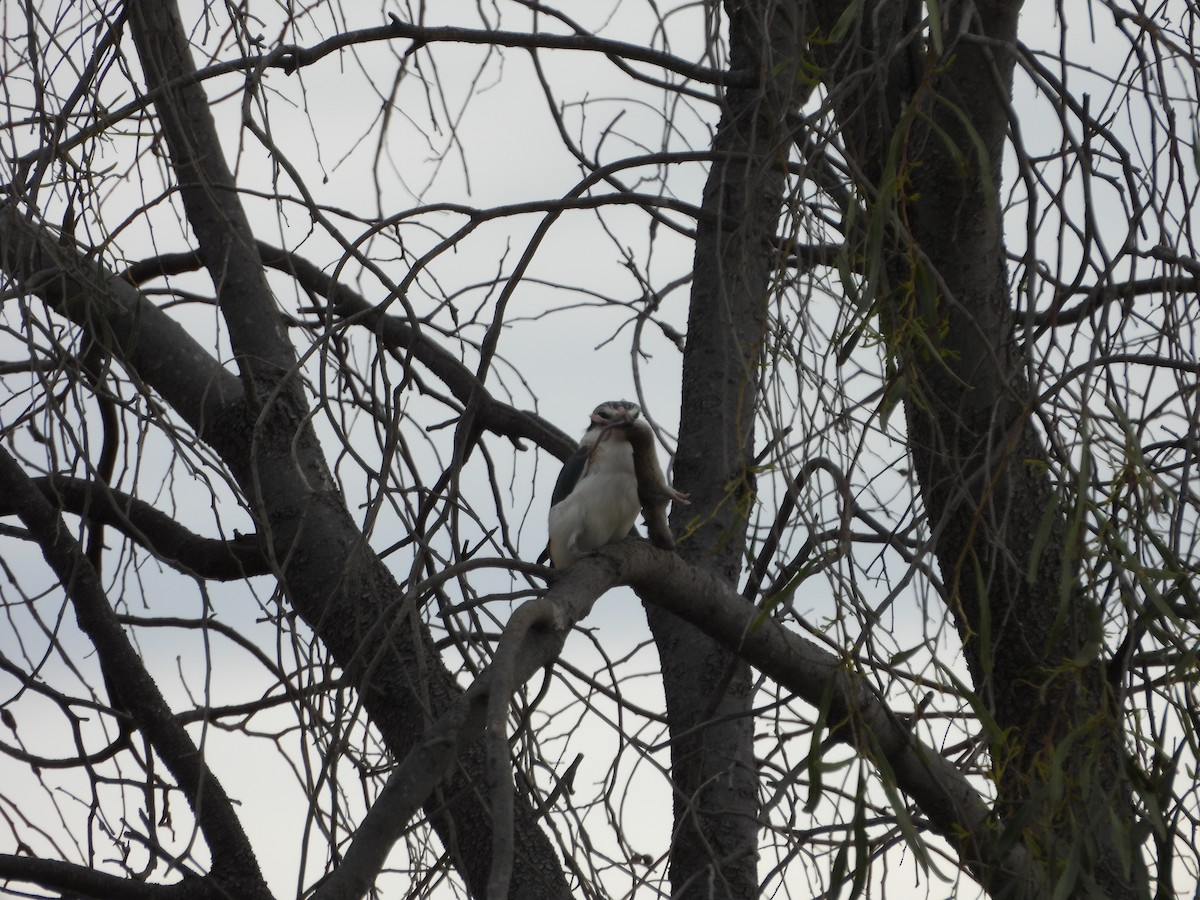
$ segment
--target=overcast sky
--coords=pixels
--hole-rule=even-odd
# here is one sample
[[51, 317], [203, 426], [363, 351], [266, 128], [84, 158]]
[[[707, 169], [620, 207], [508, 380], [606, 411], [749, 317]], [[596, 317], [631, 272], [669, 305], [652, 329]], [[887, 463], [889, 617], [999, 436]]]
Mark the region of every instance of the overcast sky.
[[[378, 140], [382, 94], [391, 90], [404, 42], [357, 47], [289, 77], [274, 69], [264, 77], [269, 115], [250, 107], [346, 239], [357, 242], [367, 227], [350, 216], [392, 215], [426, 204], [453, 203], [482, 208], [564, 196], [580, 181], [580, 168], [564, 149], [527, 52], [438, 45], [399, 86], [382, 152]], [[680, 353], [667, 334], [648, 324], [634, 372], [631, 345], [642, 285], [626, 263], [628, 254], [658, 290], [685, 276], [691, 266], [691, 243], [662, 227], [652, 234], [646, 216], [631, 207], [562, 215], [540, 248], [529, 276], [513, 296], [489, 387], [521, 408], [533, 408], [571, 434], [580, 435], [595, 404], [608, 399], [641, 398], [670, 445], [678, 419]], [[662, 92], [630, 80], [600, 54], [542, 52], [540, 58], [573, 139], [608, 161], [633, 152], [706, 147], [718, 116], [717, 105], [696, 100], [671, 108], [673, 132], [665, 133]], [[214, 769], [239, 801], [273, 888], [283, 897], [294, 892], [304, 809], [295, 778], [268, 741], [252, 743], [211, 730], [204, 736]], [[541, 217], [525, 214], [484, 224], [458, 248], [437, 258], [410, 296], [421, 314], [432, 313], [442, 297], [452, 297], [458, 315], [491, 308], [497, 278], [511, 272]], [[269, 602], [270, 584], [260, 583], [255, 603], [242, 585], [199, 587], [174, 577], [163, 578], [150, 567], [113, 585], [132, 612], [198, 616], [208, 601], [224, 620], [250, 630]], [[1087, 0], [1067, 0], [1068, 50], [1084, 67], [1071, 72], [1073, 90], [1089, 93], [1094, 112], [1111, 102], [1102, 72], [1119, 72], [1125, 52], [1113, 37], [1111, 17]], [[242, 75], [208, 81], [208, 96], [225, 98], [216, 110], [240, 184], [247, 191], [299, 195], [240, 124]], [[246, 196], [256, 233], [331, 270], [344, 262], [345, 250], [296, 204]], [[558, 461], [531, 451], [517, 455], [505, 500], [525, 558], [534, 559], [545, 541], [544, 517]], [[166, 633], [140, 644], [161, 686], [180, 709], [199, 701], [184, 688], [204, 687], [208, 650], [199, 634]], [[159, 177], [148, 158], [132, 170], [134, 139], [97, 146], [98, 164], [115, 167], [104, 201], [110, 228], [156, 195]], [[656, 857], [667, 850], [669, 795], [662, 778], [644, 765], [635, 787], [639, 812], [623, 817], [625, 833], [635, 851]], [[641, 610], [627, 591], [600, 602], [589, 626], [610, 657], [622, 656], [648, 639]], [[389, 279], [400, 281], [416, 259], [465, 220], [455, 212], [415, 216], [424, 227], [402, 226], [403, 246], [371, 245]], [[188, 235], [165, 206], [124, 228], [113, 249], [131, 259], [188, 248]], [[581, 779], [599, 781], [619, 748], [612, 730], [593, 722], [550, 744], [558, 768], [585, 752]], [[1062, 140], [1056, 114], [1037, 87], [1019, 74], [1014, 96], [1026, 145], [1040, 153], [1056, 153]], [[581, 4], [570, 13], [608, 37], [640, 41], [653, 29], [647, 8], [633, 3]], [[218, 663], [211, 685], [213, 703], [247, 699], [262, 670], [214, 638]], [[183, 509], [197, 531], [217, 533], [210, 492], [177, 467], [169, 490], [144, 496]], [[27, 699], [19, 705], [22, 738], [47, 756], [68, 735], [63, 720]], [[652, 169], [628, 173], [627, 183], [698, 204], [705, 171], [700, 165], [676, 167], [665, 187], [651, 183]], [[669, 17], [669, 48], [690, 59], [704, 46], [701, 4]], [[1034, 48], [1059, 49], [1053, 4], [1031, 0], [1024, 12], [1022, 38]], [[23, 584], [35, 583], [42, 564], [28, 544], [0, 537], [0, 558]], [[888, 624], [901, 646], [921, 641], [930, 630], [914, 594]], [[1128, 216], [1103, 183], [1092, 201], [1112, 209], [1100, 218], [1105, 241], [1117, 248], [1129, 236]], [[427, 24], [480, 25], [477, 5], [458, 0], [430, 5]], [[164, 481], [165, 444], [151, 439], [137, 464], [142, 488]], [[1052, 227], [1039, 253], [1069, 269], [1079, 252], [1070, 235]], [[25, 766], [0, 758], [0, 781], [22, 785], [35, 805], [49, 798]], [[687, 285], [666, 294], [658, 315], [681, 333], [686, 329]], [[810, 315], [829, 333], [841, 318], [837, 297], [817, 291]], [[824, 582], [795, 603], [815, 620], [835, 609]], [[373, 303], [386, 296], [386, 286], [349, 263], [343, 273]], [[588, 672], [601, 665], [590, 640], [579, 634], [569, 644], [569, 659]], [[298, 40], [311, 46], [336, 31], [319, 9]], [[215, 327], [212, 308], [194, 307], [177, 312], [199, 335]], [[251, 530], [249, 520], [220, 489], [222, 527]], [[1135, 139], [1146, 113], [1137, 109], [1111, 117], [1111, 128]], [[653, 677], [637, 678], [636, 701], [656, 709], [661, 703]], [[0, 629], [0, 651], [17, 659], [40, 650], [16, 645], [16, 630]], [[814, 371], [833, 366], [814, 332], [804, 350]], [[285, 278], [271, 276], [284, 308], [307, 304]], [[1024, 208], [1013, 209], [1010, 250], [1024, 251]], [[354, 7], [349, 28], [382, 24], [380, 10]], [[529, 13], [505, 6], [500, 28], [529, 28]], [[366, 498], [367, 480], [360, 475], [345, 482], [353, 510]], [[20, 380], [5, 383], [0, 416], [18, 407]], [[907, 857], [893, 872], [900, 896], [916, 876]], [[453, 428], [433, 433], [426, 452], [447, 454]], [[487, 492], [478, 458], [463, 484], [466, 491]], [[900, 459], [898, 445], [880, 436], [873, 451], [881, 460]], [[79, 648], [69, 610], [60, 609], [64, 645]], [[0, 705], [21, 693], [12, 677], [0, 674]], [[655, 657], [644, 650], [625, 670], [651, 672]], [[21, 153], [32, 149], [35, 133], [9, 133]], [[450, 311], [439, 308], [429, 328], [451, 328]], [[379, 550], [398, 539], [384, 527], [372, 539]], [[0, 359], [17, 358], [20, 347], [0, 342]], [[408, 560], [399, 554], [388, 562], [404, 577]], [[47, 669], [55, 677], [67, 677], [53, 653]], [[874, 384], [849, 385], [850, 395], [867, 395]], [[376, 451], [364, 422], [363, 455]], [[866, 355], [858, 362], [868, 374], [880, 366]], [[265, 20], [261, 31], [272, 40], [279, 25]], [[81, 822], [85, 805], [64, 801]], [[433, 406], [410, 400], [417, 418]], [[898, 489], [908, 482], [905, 475], [887, 471]], [[32, 624], [16, 610], [12, 620], [26, 630]], [[466, 330], [472, 340], [483, 337], [482, 325]], [[589, 821], [603, 834], [601, 809]], [[1083, 202], [1077, 187], [1067, 190], [1072, 203]], [[114, 72], [111, 103], [121, 103]], [[208, 33], [210, 50], [223, 25]], [[958, 668], [954, 649], [945, 663]], [[317, 421], [332, 444], [328, 423]], [[184, 16], [199, 20], [198, 5]]]

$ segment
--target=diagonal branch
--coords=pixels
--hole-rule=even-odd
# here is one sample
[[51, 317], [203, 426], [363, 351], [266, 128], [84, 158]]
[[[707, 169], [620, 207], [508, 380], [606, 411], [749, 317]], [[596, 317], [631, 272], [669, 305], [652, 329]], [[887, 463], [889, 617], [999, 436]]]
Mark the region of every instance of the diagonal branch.
[[74, 605], [78, 624], [94, 645], [104, 668], [120, 681], [122, 695], [135, 722], [175, 778], [213, 855], [213, 879], [237, 887], [239, 896], [269, 896], [251, 846], [228, 797], [184, 727], [177, 720], [120, 625], [96, 573], [61, 518], [7, 450], [0, 448], [0, 489], [40, 547], [43, 555]]
[[100, 872], [94, 869], [57, 860], [2, 854], [0, 858], [0, 881], [9, 886], [14, 882], [35, 884], [42, 888], [62, 893], [63, 897], [82, 898], [102, 898], [106, 900], [210, 900], [227, 900], [229, 894], [207, 878], [192, 878], [168, 885], [147, 883]]
[[[403, 318], [378, 310], [357, 291], [299, 254], [258, 241], [257, 248], [264, 265], [290, 275], [307, 291], [328, 301], [331, 313], [339, 320], [352, 319], [354, 323], [375, 335], [384, 347], [393, 352], [406, 354], [422, 364], [447, 387], [455, 398], [465, 406], [476, 389], [482, 396], [476, 422], [483, 429], [507, 438], [520, 448], [525, 439], [563, 460], [574, 451], [577, 443], [560, 429], [533, 412], [516, 408], [497, 399], [479, 383], [474, 373], [455, 356]], [[137, 284], [162, 276], [195, 271], [203, 266], [198, 253], [186, 251], [159, 255], [138, 262], [122, 273], [125, 278]]]
[[[350, 900], [364, 895], [410, 820], [456, 762], [457, 753], [497, 726], [496, 710], [504, 708], [509, 692], [555, 661], [571, 628], [588, 615], [598, 598], [616, 586], [629, 585], [644, 599], [685, 619], [814, 707], [827, 708], [832, 738], [891, 770], [899, 788], [915, 801], [936, 832], [956, 848], [965, 868], [991, 893], [1020, 898], [1032, 897], [1037, 867], [1020, 843], [1011, 841], [996, 824], [992, 811], [969, 780], [934, 748], [920, 742], [866, 681], [849, 671], [844, 661], [787, 629], [742, 598], [721, 579], [639, 539], [608, 546], [571, 567], [540, 600], [530, 601], [528, 616], [517, 610], [501, 644], [508, 648], [424, 734], [392, 774], [381, 795], [360, 824], [339, 868], [324, 882], [312, 900]], [[504, 742], [502, 733], [489, 734], [489, 744]], [[494, 686], [501, 686], [501, 696], [491, 697]]]
[[88, 331], [89, 336], [133, 372], [135, 378], [157, 391], [206, 442], [218, 447], [221, 443], [218, 427], [243, 395], [237, 378], [221, 366], [179, 323], [144, 298], [135, 288], [98, 263], [83, 255], [74, 245], [64, 246], [54, 234], [11, 200], [0, 205], [0, 268], [24, 289], [42, 299], [52, 309]]
[[[188, 221], [196, 236], [201, 256], [216, 288], [218, 303], [243, 380], [259, 402], [291, 374], [297, 359], [267, 283], [248, 220], [236, 191], [234, 178], [227, 164], [206, 94], [199, 80], [177, 4], [151, 0], [138, 0], [127, 4], [131, 32], [150, 91], [156, 92], [155, 106]], [[294, 383], [282, 399], [299, 400], [299, 389]]]
[[[44, 496], [63, 512], [79, 515], [90, 522], [113, 527], [173, 567], [202, 578], [220, 581], [237, 580], [270, 573], [271, 569], [257, 536], [240, 534], [229, 540], [207, 538], [195, 533], [147, 502], [98, 482], [64, 475], [52, 475], [33, 479], [33, 483]], [[0, 515], [14, 514], [15, 510], [11, 497], [0, 497]]]

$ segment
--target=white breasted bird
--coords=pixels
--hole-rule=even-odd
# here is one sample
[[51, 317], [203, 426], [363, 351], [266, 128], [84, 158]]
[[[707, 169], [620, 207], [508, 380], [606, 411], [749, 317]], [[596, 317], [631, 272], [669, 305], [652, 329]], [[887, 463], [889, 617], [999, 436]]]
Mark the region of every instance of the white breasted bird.
[[640, 406], [629, 401], [608, 401], [597, 406], [577, 452], [565, 462], [554, 489], [549, 514], [549, 553], [555, 568], [565, 568], [592, 551], [629, 535], [640, 510], [645, 509], [651, 540], [659, 547], [674, 549], [674, 543], [667, 527], [665, 511], [668, 500], [687, 503], [687, 496], [669, 487], [656, 459], [652, 429], [640, 416]]

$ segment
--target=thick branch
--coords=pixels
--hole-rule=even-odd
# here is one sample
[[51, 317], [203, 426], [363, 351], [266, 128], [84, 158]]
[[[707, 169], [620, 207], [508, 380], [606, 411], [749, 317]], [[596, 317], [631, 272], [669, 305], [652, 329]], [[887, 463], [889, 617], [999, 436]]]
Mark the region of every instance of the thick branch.
[[[705, 215], [698, 219], [682, 378], [679, 439], [675, 463], [675, 484], [690, 496], [691, 506], [674, 505], [671, 522], [684, 558], [711, 571], [730, 585], [737, 583], [743, 566], [749, 514], [753, 504], [754, 430], [773, 282], [781, 262], [773, 246], [786, 184], [786, 160], [792, 136], [783, 124], [812, 90], [813, 80], [801, 77], [798, 66], [804, 29], [802, 11], [794, 5], [768, 0], [729, 3], [730, 68], [759, 72], [755, 86], [728, 89], [713, 145], [714, 162], [705, 184], [702, 205]], [[702, 896], [701, 884], [714, 880], [713, 896], [748, 899], [758, 895], [758, 790], [754, 759], [751, 673], [742, 662], [654, 604], [646, 610], [660, 657], [669, 722], [676, 825], [672, 841], [670, 875], [675, 894]]]
[[21, 882], [31, 884], [74, 898], [95, 898], [99, 900], [211, 900], [228, 898], [229, 894], [207, 878], [188, 878], [170, 885], [153, 884], [104, 873], [91, 868], [60, 861], [13, 855], [0, 855], [0, 883]]
[[[301, 411], [277, 406], [258, 420], [254, 444], [241, 409], [242, 387], [237, 377], [221, 367], [178, 325], [156, 307], [143, 301], [130, 284], [58, 245], [53, 235], [30, 225], [12, 204], [0, 208], [0, 262], [28, 289], [97, 335], [114, 357], [128, 364], [134, 377], [159, 390], [230, 466], [246, 494], [258, 504], [258, 525], [273, 538], [267, 551], [280, 570], [281, 584], [298, 612], [310, 623], [362, 693], [365, 707], [397, 756], [408, 752], [414, 739], [414, 724], [448, 707], [460, 694], [453, 677], [439, 662], [431, 639], [418, 620], [403, 616], [401, 628], [390, 630], [378, 617], [396, 614], [392, 602], [404, 596], [391, 573], [370, 550], [335, 488], [314, 434], [304, 426]], [[431, 800], [430, 817], [447, 842], [455, 844], [455, 861], [470, 884], [485, 883], [492, 827], [486, 809], [477, 799], [471, 779], [482, 772], [482, 760], [466, 752], [447, 784], [445, 798]], [[528, 896], [565, 897], [569, 892], [550, 843], [537, 829], [532, 809], [518, 805], [518, 852], [523, 855], [513, 886]], [[260, 369], [265, 378], [277, 370]]]
[[[206, 538], [191, 531], [171, 516], [137, 498], [95, 482], [63, 475], [34, 478], [33, 483], [49, 501], [62, 511], [80, 516], [95, 524], [112, 526], [171, 566], [202, 578], [221, 581], [236, 580], [270, 573], [270, 566], [256, 535], [238, 535], [231, 540]], [[12, 514], [16, 511], [11, 497], [0, 497], [0, 515]]]
[[[903, 374], [908, 443], [936, 553], [975, 689], [992, 714], [989, 749], [998, 778], [998, 810], [1048, 862], [1046, 893], [1094, 881], [1108, 897], [1145, 898], [1149, 893], [1121, 717], [1098, 655], [1105, 612], [1080, 582], [1078, 526], [1068, 500], [1073, 488], [1052, 478], [1058, 469], [1034, 424], [1038, 399], [1028, 346], [1019, 342], [1008, 277], [1000, 186], [1006, 139], [1012, 130], [1011, 96], [1020, 0], [983, 0], [962, 7], [962, 28], [945, 44], [923, 42], [920, 6], [871, 1], [856, 8], [850, 39], [815, 46], [818, 59], [829, 66], [834, 106], [850, 157], [859, 168], [877, 245], [865, 247], [869, 290], [896, 369]], [[844, 25], [845, 3], [827, 0], [817, 4], [828, 35]]]
[[[199, 81], [177, 4], [151, 0], [131, 0], [127, 5], [131, 31], [150, 90], [156, 91], [156, 108], [188, 221], [196, 236], [200, 254], [216, 288], [218, 301], [243, 378], [261, 399], [290, 374], [297, 361], [269, 288], [248, 222], [225, 158], [205, 91]], [[294, 400], [299, 392], [294, 386], [291, 391]]]
[[900, 721], [866, 681], [851, 674], [844, 659], [836, 657], [777, 623], [715, 576], [689, 567], [676, 556], [636, 544], [637, 552], [604, 553], [606, 560], [617, 565], [616, 583], [630, 584], [642, 599], [667, 609], [697, 627], [812, 706], [828, 705], [833, 738], [853, 747], [868, 759], [885, 758], [900, 788], [913, 798], [939, 834], [955, 846], [965, 867], [991, 892], [1009, 886], [1014, 879], [1025, 885], [1029, 864], [1020, 846], [1006, 852], [990, 810], [963, 774], [933, 748], [922, 744]]
[[14, 201], [0, 205], [0, 267], [26, 290], [42, 299], [47, 305], [82, 328], [113, 357], [135, 371], [136, 377], [159, 393], [206, 442], [220, 446], [216, 426], [243, 394], [237, 378], [222, 367], [184, 328], [143, 297], [132, 286], [70, 246], [64, 246], [49, 230], [33, 221]]
[[[553, 627], [529, 627], [523, 616], [514, 616], [514, 633], [524, 638], [510, 650], [502, 680], [507, 693], [555, 661], [571, 628], [590, 613], [593, 605], [606, 591], [628, 584], [643, 598], [683, 618], [814, 707], [827, 707], [832, 738], [852, 747], [865, 757], [887, 764], [901, 790], [910, 796], [937, 832], [956, 848], [964, 866], [991, 893], [1017, 898], [1034, 896], [1029, 887], [1036, 872], [1022, 845], [1005, 840], [987, 804], [963, 774], [934, 748], [920, 742], [865, 680], [853, 674], [844, 661], [784, 627], [738, 595], [719, 578], [641, 540], [631, 539], [605, 548], [569, 568], [536, 605], [538, 622], [548, 619], [540, 608], [552, 603]], [[360, 826], [345, 858], [345, 865], [327, 879], [313, 900], [347, 900], [362, 896], [411, 818], [453, 764], [455, 752], [483, 736], [495, 672], [490, 667], [424, 735], [392, 775], [389, 783]]]
[[[507, 710], [510, 693], [557, 659], [572, 627], [589, 614], [595, 601], [614, 585], [609, 568], [579, 564], [543, 598], [530, 602], [514, 613], [502, 639], [503, 650], [494, 661], [425, 732], [393, 772], [377, 800], [360, 823], [338, 869], [324, 881], [312, 900], [356, 900], [366, 894], [398, 838], [409, 828], [409, 822], [458, 762], [459, 754], [485, 733], [485, 728], [494, 725], [498, 710]], [[511, 765], [501, 724], [490, 743], [503, 745], [503, 763]], [[507, 819], [496, 822], [494, 828], [512, 833], [514, 822], [510, 811]], [[493, 685], [503, 686], [493, 698]], [[552, 616], [553, 627], [543, 627]]]

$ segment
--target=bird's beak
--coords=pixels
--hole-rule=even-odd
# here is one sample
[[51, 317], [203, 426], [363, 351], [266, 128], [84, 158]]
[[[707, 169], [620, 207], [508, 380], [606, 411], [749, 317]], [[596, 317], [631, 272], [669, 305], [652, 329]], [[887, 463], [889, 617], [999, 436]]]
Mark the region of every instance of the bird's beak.
[[591, 423], [608, 428], [633, 424], [639, 414], [638, 410], [626, 407], [622, 409], [620, 418], [615, 420], [610, 420], [594, 413], [590, 416]]

